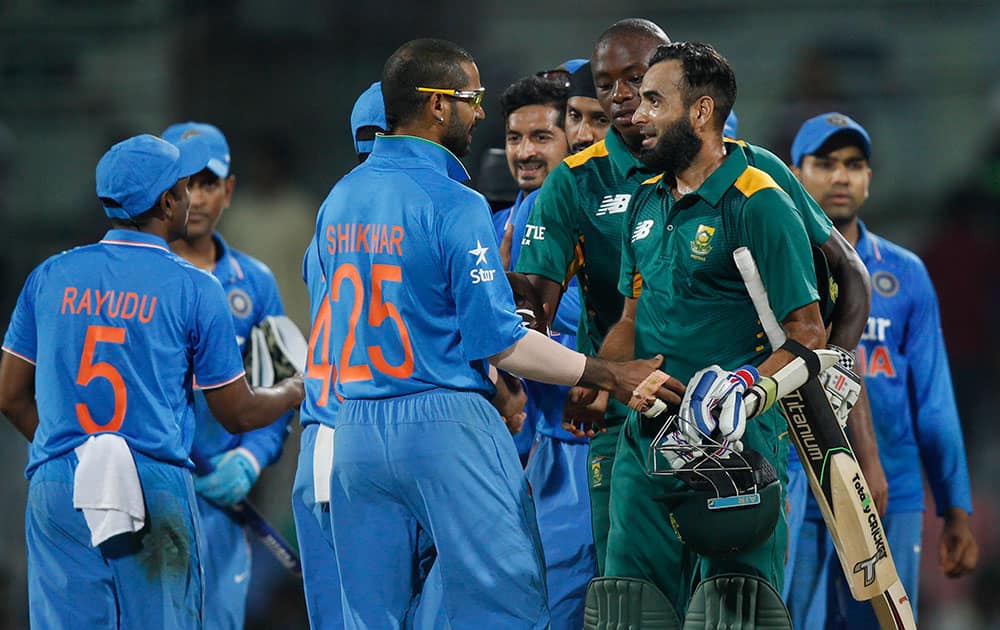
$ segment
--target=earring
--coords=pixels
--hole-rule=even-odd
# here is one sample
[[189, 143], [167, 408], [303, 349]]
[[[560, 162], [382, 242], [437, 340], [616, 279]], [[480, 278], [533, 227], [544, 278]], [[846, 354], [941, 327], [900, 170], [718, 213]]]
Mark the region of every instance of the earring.
[[439, 117], [438, 116], [437, 121], [439, 125], [443, 125], [444, 123], [444, 121], [443, 117]]

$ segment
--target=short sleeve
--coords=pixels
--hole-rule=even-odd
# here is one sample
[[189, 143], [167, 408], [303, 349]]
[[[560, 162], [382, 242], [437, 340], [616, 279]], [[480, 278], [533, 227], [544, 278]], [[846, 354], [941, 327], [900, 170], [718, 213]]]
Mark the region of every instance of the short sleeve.
[[10, 353], [34, 364], [37, 360], [37, 328], [35, 316], [35, 301], [37, 293], [38, 278], [41, 274], [42, 266], [38, 266], [29, 276], [19, 296], [10, 320], [9, 326], [3, 341], [3, 349]]
[[508, 348], [525, 334], [521, 318], [515, 311], [512, 291], [503, 270], [488, 206], [483, 198], [470, 196], [475, 207], [453, 208], [443, 214], [439, 232], [442, 255], [454, 301], [463, 354], [470, 361], [487, 358]]
[[193, 350], [193, 362], [195, 385], [201, 389], [212, 389], [226, 385], [240, 378], [244, 373], [243, 364], [230, 312], [224, 291], [219, 281], [207, 273], [197, 272], [192, 274], [196, 285], [195, 305], [189, 340]]
[[637, 267], [630, 236], [635, 222], [636, 206], [644, 196], [641, 192], [632, 196], [621, 233], [622, 242], [621, 251], [621, 262], [619, 270], [618, 289], [621, 294], [627, 298], [638, 298], [641, 292], [642, 279]]
[[747, 244], [756, 261], [776, 318], [780, 323], [793, 311], [818, 300], [811, 246], [801, 219], [787, 194], [775, 188], [767, 188], [756, 193], [744, 203], [744, 216]]
[[754, 147], [754, 158], [755, 166], [769, 174], [775, 181], [788, 195], [799, 214], [810, 242], [816, 246], [821, 246], [830, 238], [833, 228], [833, 224], [818, 204], [809, 194], [787, 166], [779, 158], [769, 151], [758, 147]]
[[525, 228], [516, 265], [516, 271], [545, 277], [560, 284], [564, 283], [574, 258], [576, 242], [575, 214], [578, 210], [575, 179], [569, 167], [565, 163], [561, 163], [546, 179], [535, 200]]

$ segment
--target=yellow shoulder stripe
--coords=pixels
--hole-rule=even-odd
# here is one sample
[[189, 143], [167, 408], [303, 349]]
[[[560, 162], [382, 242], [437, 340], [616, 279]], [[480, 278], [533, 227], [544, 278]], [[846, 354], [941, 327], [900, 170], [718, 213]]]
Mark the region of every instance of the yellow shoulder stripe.
[[774, 188], [780, 190], [780, 186], [774, 181], [772, 177], [765, 172], [749, 165], [746, 169], [734, 183], [734, 186], [748, 198], [761, 190], [769, 188]]
[[744, 141], [739, 139], [724, 137], [724, 142], [736, 144], [742, 147], [746, 147], [747, 143]]
[[564, 162], [571, 168], [575, 168], [584, 164], [592, 158], [605, 157], [609, 154], [605, 143], [603, 140], [592, 145], [586, 149], [578, 153], [565, 157]]
[[641, 182], [641, 185], [650, 185], [655, 184], [662, 180], [663, 176], [662, 173], [657, 175], [645, 180], [645, 181]]

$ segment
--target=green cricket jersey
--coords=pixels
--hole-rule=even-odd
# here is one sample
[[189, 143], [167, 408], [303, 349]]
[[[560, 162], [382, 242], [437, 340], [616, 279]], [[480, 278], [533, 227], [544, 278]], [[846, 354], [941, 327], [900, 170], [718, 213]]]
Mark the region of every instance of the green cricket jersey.
[[791, 311], [818, 300], [809, 236], [794, 203], [769, 174], [749, 164], [745, 151], [736, 143], [727, 143], [728, 157], [698, 190], [675, 200], [661, 176], [646, 180], [634, 196], [625, 219], [619, 289], [624, 295], [638, 299], [635, 340], [636, 357], [643, 358], [663, 353], [665, 370], [685, 383], [700, 368], [714, 363], [731, 370], [745, 363], [759, 364], [770, 352], [754, 309], [731, 255], [736, 248], [747, 245], [755, 257], [777, 320], [782, 321]]
[[578, 276], [583, 304], [577, 342], [579, 351], [589, 355], [596, 355], [607, 331], [620, 318], [624, 298], [616, 291], [620, 261], [622, 220], [631, 197], [642, 182], [654, 174], [632, 155], [616, 132], [610, 131], [604, 140], [581, 152], [568, 157], [546, 178], [529, 217], [516, 270], [523, 273], [539, 275], [564, 284], [574, 273]]

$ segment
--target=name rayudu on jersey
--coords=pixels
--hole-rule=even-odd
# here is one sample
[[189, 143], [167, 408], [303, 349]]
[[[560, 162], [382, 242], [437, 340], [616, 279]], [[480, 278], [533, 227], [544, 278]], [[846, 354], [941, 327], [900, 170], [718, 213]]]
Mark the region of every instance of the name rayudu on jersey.
[[103, 290], [87, 288], [65, 287], [59, 314], [98, 316], [126, 320], [136, 318], [142, 323], [149, 323], [154, 316], [157, 300], [155, 295], [140, 294], [132, 291]]
[[402, 227], [397, 225], [351, 223], [347, 224], [332, 224], [327, 226], [325, 232], [327, 252], [332, 255], [339, 253], [362, 252], [374, 254], [380, 253], [402, 255], [401, 249], [404, 236], [404, 231]]

